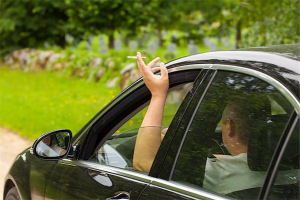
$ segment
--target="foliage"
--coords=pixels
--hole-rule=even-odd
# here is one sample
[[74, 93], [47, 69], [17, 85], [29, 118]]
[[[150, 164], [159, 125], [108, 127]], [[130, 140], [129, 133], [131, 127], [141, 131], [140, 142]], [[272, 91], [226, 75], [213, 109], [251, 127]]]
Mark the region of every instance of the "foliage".
[[0, 5], [1, 6], [0, 31], [1, 38], [0, 43], [0, 48], [3, 53], [16, 49], [24, 47], [35, 47], [43, 45], [46, 42], [63, 46], [65, 45], [65, 30], [64, 26], [67, 21], [67, 16], [65, 12], [66, 6], [63, 1], [42, 0], [44, 1], [36, 0], [37, 1], [28, 0], [18, 0], [14, 1], [10, 0], [1, 0]]
[[261, 46], [278, 44], [299, 43], [300, 41], [300, 22], [299, 18], [300, 16], [300, 0], [283, 0], [277, 1], [267, 0], [263, 1], [257, 0], [241, 0], [237, 6], [231, 7], [229, 12], [232, 13], [229, 18], [231, 24], [235, 26], [236, 30], [236, 39], [237, 47], [242, 46], [242, 47], [255, 46]]
[[82, 1], [74, 0], [67, 0], [66, 3], [69, 6], [65, 13], [68, 15], [68, 23], [66, 26], [69, 33], [77, 38], [87, 33], [89, 35], [103, 33], [109, 35], [109, 47], [113, 48], [114, 37], [114, 33], [116, 30], [121, 31], [125, 30], [133, 32], [137, 30], [139, 26], [142, 26], [143, 17], [138, 17], [142, 15], [141, 10], [139, 4], [140, 1], [132, 1], [116, 0], [112, 1], [104, 0]]
[[3, 54], [15, 49], [30, 47], [42, 47], [46, 42], [52, 45], [66, 46], [65, 36], [69, 35], [75, 39], [75, 43], [93, 35], [106, 34], [109, 38], [109, 48], [113, 47], [116, 33], [121, 34], [124, 43], [128, 46], [128, 39], [132, 38], [137, 39], [149, 34], [158, 36], [160, 40], [160, 45], [164, 45], [164, 31], [180, 30], [186, 33], [172, 40], [182, 40], [186, 43], [192, 39], [201, 45], [205, 36], [216, 37], [220, 38], [226, 36], [235, 35], [237, 47], [256, 46], [299, 42], [299, 24], [300, 0], [265, 1], [257, 0], [218, 0], [214, 1], [184, 0], [165, 1], [161, 0], [152, 1], [148, 0], [116, 0], [112, 1], [106, 0], [91, 0], [87, 1], [75, 0], [63, 0], [59, 1], [45, 0], [0, 0], [1, 12], [0, 25], [0, 32], [1, 38], [0, 43], [1, 53]]

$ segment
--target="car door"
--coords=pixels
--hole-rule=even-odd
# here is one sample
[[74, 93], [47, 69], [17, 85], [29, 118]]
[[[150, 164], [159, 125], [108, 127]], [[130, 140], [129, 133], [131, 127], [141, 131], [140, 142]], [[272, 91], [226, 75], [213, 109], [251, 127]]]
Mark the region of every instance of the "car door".
[[[162, 168], [157, 178], [153, 179], [150, 185], [141, 194], [140, 199], [257, 199], [268, 194], [270, 183], [272, 186], [272, 197], [281, 198], [285, 195], [279, 194], [286, 188], [295, 193], [288, 195], [294, 197], [300, 193], [296, 186], [299, 182], [299, 147], [299, 137], [299, 130], [295, 125], [299, 117], [299, 103], [287, 89], [276, 80], [262, 73], [246, 68], [222, 65], [215, 65], [211, 67], [211, 79], [206, 88], [200, 87], [189, 105], [166, 154]], [[280, 160], [282, 144], [287, 142], [292, 131], [296, 132], [293, 140], [292, 155], [288, 156], [287, 162], [294, 167], [284, 165], [280, 171], [275, 167]], [[239, 135], [238, 142], [229, 144], [228, 138]], [[233, 129], [227, 133], [229, 121], [231, 120]], [[239, 145], [241, 145], [238, 153], [231, 148]], [[273, 184], [271, 177], [272, 173], [276, 179]]]
[[17, 168], [17, 173], [26, 180], [29, 180], [30, 184], [24, 184], [24, 188], [26, 188], [26, 191], [30, 191], [30, 195], [25, 198], [32, 199], [43, 199], [44, 197], [44, 193], [46, 186], [47, 180], [49, 177], [51, 171], [55, 165], [56, 165], [57, 161], [51, 161], [45, 162], [45, 161], [35, 157], [34, 155], [27, 153], [27, 159], [24, 155], [26, 162], [27, 163], [31, 163], [31, 165], [27, 164], [28, 165], [24, 166], [30, 168], [30, 173], [24, 173], [24, 171]]
[[[145, 112], [144, 108], [149, 104], [150, 94], [143, 82], [139, 82], [132, 86], [133, 90], [129, 89], [116, 99], [118, 103], [113, 106], [104, 114], [96, 120], [97, 116], [92, 120], [92, 124], [86, 126], [87, 133], [76, 139], [75, 143], [79, 143], [77, 151], [74, 157], [65, 159], [59, 161], [53, 170], [47, 183], [45, 194], [46, 199], [137, 199], [141, 193], [152, 180], [154, 176], [132, 170], [132, 149], [134, 148], [136, 129], [130, 129], [139, 127], [143, 116]], [[191, 87], [196, 78], [199, 80], [196, 85], [204, 78], [208, 67], [207, 65], [198, 65], [201, 67], [194, 69], [179, 68], [169, 70], [170, 90], [170, 105], [167, 105], [167, 117], [164, 118], [169, 128], [167, 135], [172, 135], [172, 127], [177, 125], [170, 121], [180, 120], [187, 106], [195, 88]], [[166, 139], [158, 157], [164, 156], [164, 152], [169, 143]], [[154, 175], [160, 170], [160, 166], [156, 165], [152, 170]], [[177, 100], [185, 97], [185, 100]], [[136, 121], [134, 116], [138, 116]], [[186, 97], [182, 94], [187, 93]], [[133, 124], [138, 127], [132, 127]]]

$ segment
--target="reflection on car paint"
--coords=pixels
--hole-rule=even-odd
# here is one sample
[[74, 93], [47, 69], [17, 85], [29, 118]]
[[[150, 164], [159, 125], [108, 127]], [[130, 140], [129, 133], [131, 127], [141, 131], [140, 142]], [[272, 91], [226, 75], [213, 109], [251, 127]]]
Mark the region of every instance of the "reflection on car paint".
[[90, 170], [88, 170], [88, 174], [96, 181], [100, 184], [107, 187], [113, 187], [113, 183], [111, 179], [107, 173], [101, 172], [97, 172]]

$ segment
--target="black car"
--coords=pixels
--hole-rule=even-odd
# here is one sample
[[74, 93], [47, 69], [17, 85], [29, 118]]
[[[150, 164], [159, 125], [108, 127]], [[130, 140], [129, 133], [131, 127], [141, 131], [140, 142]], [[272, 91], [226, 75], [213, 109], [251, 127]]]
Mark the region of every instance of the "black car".
[[[73, 137], [70, 130], [58, 130], [43, 135], [31, 147], [19, 154], [5, 179], [4, 199], [156, 199], [299, 199], [300, 184], [299, 169], [299, 154], [300, 74], [300, 44], [294, 44], [229, 51], [211, 52], [181, 58], [168, 63], [170, 89], [166, 102], [163, 126], [169, 128], [161, 144], [149, 173], [136, 171], [133, 167], [133, 156], [137, 133], [150, 100], [151, 96], [141, 77], [114, 99], [95, 116]], [[229, 101], [237, 100], [243, 103], [243, 111], [240, 115], [246, 115], [252, 119], [244, 123], [242, 129], [248, 132], [247, 141], [247, 151], [241, 160], [232, 160], [222, 138], [222, 114]], [[208, 159], [222, 170], [215, 172], [207, 166]], [[221, 161], [216, 158], [223, 156], [227, 159]], [[209, 170], [212, 175], [208, 181]], [[209, 181], [217, 185], [212, 186]]]

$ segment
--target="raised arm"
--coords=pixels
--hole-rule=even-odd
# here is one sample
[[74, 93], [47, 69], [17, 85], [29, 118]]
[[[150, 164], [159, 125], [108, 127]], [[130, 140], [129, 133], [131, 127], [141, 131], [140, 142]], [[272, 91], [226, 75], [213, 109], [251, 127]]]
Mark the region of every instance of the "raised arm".
[[[161, 143], [162, 138], [161, 134], [161, 130], [163, 115], [164, 107], [168, 89], [169, 87], [168, 72], [164, 64], [165, 63], [160, 63], [160, 67], [154, 67], [159, 60], [159, 57], [153, 60], [146, 66], [144, 62], [141, 57], [141, 55], [138, 51], [137, 58], [138, 66], [143, 76], [146, 85], [150, 91], [152, 96], [147, 112], [144, 118], [140, 129], [139, 130], [136, 142], [133, 161], [133, 166], [135, 170], [146, 172], [149, 172], [156, 154]], [[161, 75], [155, 75], [152, 73], [161, 69]]]

